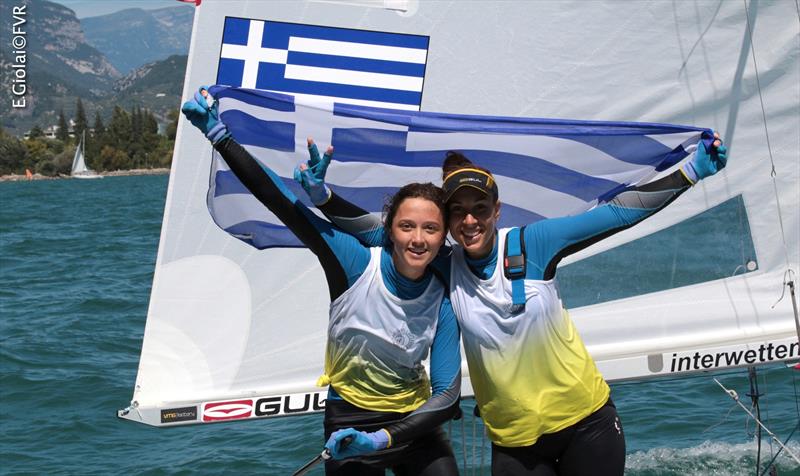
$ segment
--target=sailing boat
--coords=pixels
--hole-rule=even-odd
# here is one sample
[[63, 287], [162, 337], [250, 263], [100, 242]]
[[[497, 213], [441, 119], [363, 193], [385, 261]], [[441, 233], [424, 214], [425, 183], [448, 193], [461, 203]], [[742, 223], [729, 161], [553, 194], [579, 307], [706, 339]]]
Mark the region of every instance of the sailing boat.
[[85, 129], [82, 134], [81, 140], [76, 149], [72, 164], [70, 176], [73, 178], [84, 179], [94, 179], [103, 178], [103, 176], [88, 168], [85, 162]]
[[[183, 98], [213, 77], [220, 84], [284, 92], [302, 99], [304, 87], [323, 82], [330, 85], [327, 104], [320, 97], [311, 117], [299, 123], [282, 118], [255, 119], [244, 101], [230, 120], [278, 130], [284, 154], [270, 167], [290, 182], [293, 166], [306, 158], [305, 137], [338, 147], [334, 161], [344, 160], [337, 142], [345, 131], [330, 126], [339, 106], [329, 104], [354, 90], [337, 62], [347, 53], [335, 39], [314, 34], [315, 27], [341, 28], [357, 34], [398, 33], [429, 39], [423, 53], [408, 45], [394, 45], [395, 62], [363, 57], [374, 68], [353, 81], [373, 87], [371, 93], [341, 102], [384, 107], [382, 94], [392, 84], [420, 102], [400, 101], [389, 107], [445, 113], [684, 124], [716, 128], [730, 147], [732, 157], [723, 173], [694, 187], [664, 210], [640, 224], [580, 252], [562, 263], [561, 287], [575, 324], [607, 380], [614, 382], [787, 361], [800, 357], [792, 299], [786, 287], [800, 268], [798, 167], [800, 118], [796, 112], [800, 102], [796, 11], [793, 2], [681, 4], [666, 2], [503, 2], [334, 1], [274, 2], [267, 8], [259, 1], [224, 2], [208, 0], [197, 8]], [[326, 287], [317, 259], [306, 249], [279, 247], [257, 250], [247, 243], [247, 231], [236, 237], [224, 231], [243, 223], [233, 212], [228, 223], [214, 223], [206, 207], [219, 205], [212, 190], [226, 171], [224, 163], [213, 161], [211, 148], [183, 118], [178, 133], [141, 356], [131, 405], [118, 413], [123, 418], [159, 427], [304, 414], [324, 409], [325, 390], [314, 386], [322, 368], [329, 302], [324, 292], [307, 292]], [[412, 180], [435, 181], [439, 175], [432, 168], [415, 176], [401, 163], [371, 162], [332, 165], [328, 179], [333, 186], [356, 187], [360, 178], [349, 173], [358, 168], [375, 186], [398, 186]], [[501, 196], [506, 210], [534, 199], [534, 186]], [[396, 124], [409, 134], [405, 149], [426, 150], [424, 130]], [[393, 63], [413, 63], [402, 81], [380, 71]], [[706, 243], [693, 240], [697, 227], [720, 226], [720, 233]], [[365, 138], [372, 123], [357, 117], [350, 126]], [[267, 224], [276, 220], [254, 200], [250, 203]], [[463, 395], [472, 395], [468, 369], [464, 365]], [[603, 262], [620, 264], [619, 273], [606, 272]], [[284, 33], [298, 25], [307, 27], [305, 33]], [[244, 144], [251, 151], [267, 146]]]

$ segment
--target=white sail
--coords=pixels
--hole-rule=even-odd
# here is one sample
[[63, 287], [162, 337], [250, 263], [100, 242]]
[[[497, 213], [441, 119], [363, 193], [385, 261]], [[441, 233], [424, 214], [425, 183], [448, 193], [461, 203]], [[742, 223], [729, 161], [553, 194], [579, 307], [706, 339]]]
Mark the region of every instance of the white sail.
[[75, 178], [102, 178], [102, 176], [97, 174], [96, 172], [88, 168], [85, 162], [85, 132], [84, 130], [81, 139], [76, 149], [73, 160], [70, 175]]
[[[783, 281], [796, 278], [800, 256], [800, 179], [797, 162], [800, 152], [800, 57], [797, 13], [794, 2], [530, 2], [318, 1], [205, 1], [195, 9], [194, 29], [183, 97], [188, 98], [199, 85], [215, 83], [226, 17], [429, 36], [430, 44], [425, 61], [421, 110], [486, 115], [671, 123], [715, 128], [731, 147], [728, 168], [698, 185], [650, 219], [565, 260], [559, 273], [564, 294], [584, 290], [580, 305], [570, 305], [572, 317], [606, 378], [612, 381], [792, 359], [799, 356], [793, 311]], [[183, 117], [179, 125], [141, 358], [131, 408], [120, 412], [121, 417], [154, 425], [172, 425], [295, 414], [322, 410], [325, 389], [313, 386], [322, 369], [328, 306], [327, 286], [316, 258], [307, 249], [281, 248], [257, 250], [228, 235], [213, 222], [206, 207], [212, 151], [207, 141]], [[599, 286], [610, 289], [588, 294], [588, 282], [569, 283], [571, 274], [597, 277], [604, 270], [580, 268], [610, 255], [619, 263], [637, 246], [674, 249], [667, 264], [636, 258], [620, 277], [600, 275]], [[724, 219], [729, 212], [742, 224], [737, 234], [708, 243], [692, 239], [691, 224]], [[467, 368], [463, 367], [465, 396], [471, 393]], [[296, 140], [302, 152], [303, 136], [318, 134], [298, 130]], [[701, 257], [676, 269], [683, 256]], [[273, 50], [265, 61], [286, 61]]]

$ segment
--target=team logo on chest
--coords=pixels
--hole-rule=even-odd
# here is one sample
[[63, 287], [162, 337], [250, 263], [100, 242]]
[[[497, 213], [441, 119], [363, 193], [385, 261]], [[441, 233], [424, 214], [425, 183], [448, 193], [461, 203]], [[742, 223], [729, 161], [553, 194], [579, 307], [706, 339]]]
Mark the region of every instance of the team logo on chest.
[[392, 340], [394, 344], [405, 349], [407, 349], [413, 344], [414, 338], [410, 331], [406, 328], [400, 328], [395, 330], [392, 334]]

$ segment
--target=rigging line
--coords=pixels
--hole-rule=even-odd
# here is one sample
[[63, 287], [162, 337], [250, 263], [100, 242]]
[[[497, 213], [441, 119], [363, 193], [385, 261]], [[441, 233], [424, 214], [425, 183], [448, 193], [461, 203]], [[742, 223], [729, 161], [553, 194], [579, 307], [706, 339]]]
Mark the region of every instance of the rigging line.
[[797, 384], [796, 373], [798, 371], [796, 368], [792, 368], [796, 372], [792, 372], [792, 380], [795, 399], [796, 413], [798, 418], [798, 422], [800, 422], [800, 398], [798, 398]]
[[[771, 461], [766, 465], [764, 471], [759, 476], [764, 476], [770, 469], [777, 458], [783, 450], [781, 447], [773, 457]], [[797, 429], [800, 428], [800, 420], [798, 423], [789, 435], [784, 442], [784, 444], [787, 444], [789, 440], [790, 440]]]
[[[769, 398], [767, 398], [765, 402], [764, 408], [766, 417], [766, 421], [771, 427], [771, 422], [769, 408]], [[769, 391], [768, 386], [768, 382], [766, 374], [762, 375], [763, 383], [764, 388], [765, 386], [765, 392], [761, 395], [767, 395]], [[770, 454], [774, 454], [774, 449], [771, 440], [770, 443]], [[756, 380], [756, 388], [758, 391], [758, 383]]]
[[[761, 419], [760, 403], [759, 401], [761, 394], [758, 389], [757, 377], [755, 367], [751, 366], [748, 369], [748, 374], [750, 386], [750, 394], [748, 394], [752, 401], [751, 409], [755, 409], [757, 420]], [[756, 466], [756, 474], [758, 473], [760, 466], [762, 443], [761, 439], [762, 435], [761, 431], [761, 427], [757, 426], [756, 429], [757, 447]]]
[[757, 87], [759, 95], [766, 140], [771, 164], [771, 174], [778, 212], [778, 216], [786, 263], [788, 269], [790, 264], [789, 260], [788, 247], [786, 240], [777, 185], [775, 164], [769, 136], [766, 114], [765, 109], [758, 71], [753, 37], [748, 9], [747, 0], [743, 0], [747, 26], [747, 31], [749, 40]]
[[713, 24], [721, 8], [723, 2], [720, 0], [717, 6], [716, 11], [712, 14], [711, 18], [708, 22], [707, 26], [697, 39], [682, 63], [677, 76], [680, 77], [686, 67], [686, 66], [694, 51], [701, 42], [706, 34]]
[[772, 431], [767, 428], [763, 423], [754, 416], [746, 406], [742, 404], [736, 391], [735, 390], [727, 389], [718, 379], [714, 378], [714, 381], [753, 419], [756, 423], [768, 433], [777, 444], [781, 446], [794, 460], [800, 463], [800, 458], [783, 444]]
[[793, 277], [794, 273], [792, 269], [787, 269], [784, 273], [784, 280], [782, 288], [782, 293], [778, 300], [770, 307], [773, 308], [782, 300], [785, 295], [785, 290], [787, 286], [790, 291], [790, 299], [792, 304], [797, 336], [798, 336], [798, 343], [800, 343], [800, 317], [798, 313], [797, 303], [795, 293]]

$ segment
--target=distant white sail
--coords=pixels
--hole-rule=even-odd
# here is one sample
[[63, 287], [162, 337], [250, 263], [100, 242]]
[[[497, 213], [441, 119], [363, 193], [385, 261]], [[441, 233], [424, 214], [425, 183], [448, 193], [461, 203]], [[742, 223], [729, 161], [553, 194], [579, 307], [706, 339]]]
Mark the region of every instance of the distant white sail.
[[76, 149], [73, 160], [70, 175], [75, 178], [82, 178], [87, 179], [102, 178], [102, 176], [97, 174], [96, 172], [88, 168], [85, 162], [85, 132], [84, 130], [81, 139]]
[[[392, 2], [392, 10], [346, 2], [245, 1], [231, 2], [207, 0], [197, 7], [183, 98], [188, 98], [199, 85], [212, 84], [239, 68], [260, 88], [258, 79], [285, 72], [281, 86], [304, 87], [310, 82], [333, 83], [331, 98], [351, 93], [341, 87], [344, 73], [296, 67], [309, 52], [309, 41], [288, 42], [246, 50], [255, 67], [231, 55], [223, 65], [218, 55], [224, 43], [249, 44], [251, 30], [236, 29], [236, 40], [224, 42], [226, 17], [239, 19], [406, 34], [429, 38], [422, 82], [386, 81], [421, 98], [420, 110], [464, 114], [683, 124], [717, 129], [731, 149], [728, 167], [721, 173], [699, 184], [653, 217], [564, 261], [558, 275], [567, 304], [576, 294], [570, 313], [607, 380], [614, 381], [789, 360], [799, 356], [793, 309], [783, 282], [797, 277], [800, 260], [800, 172], [796, 164], [800, 153], [800, 104], [797, 13], [793, 2], [695, 3], [690, 8], [667, 2], [504, 2]], [[177, 425], [296, 414], [323, 410], [325, 390], [313, 386], [322, 369], [328, 305], [325, 279], [315, 256], [302, 247], [258, 250], [228, 235], [213, 222], [205, 204], [213, 151], [205, 138], [182, 117], [179, 126], [140, 363], [131, 406], [119, 416], [153, 425]], [[324, 121], [296, 127], [292, 163], [305, 159], [305, 136], [327, 145], [330, 128]], [[696, 240], [699, 228], [711, 222], [737, 226], [711, 243]], [[513, 204], [527, 200], [503, 184], [500, 200]], [[370, 88], [387, 78], [366, 75], [353, 80]], [[667, 261], [633, 254], [637, 247], [662, 253]], [[621, 269], [615, 276], [604, 266], [589, 265], [604, 258]], [[313, 48], [322, 48], [335, 57], [329, 43], [313, 43]], [[464, 395], [472, 392], [464, 365]], [[437, 181], [436, 169], [426, 179]]]

